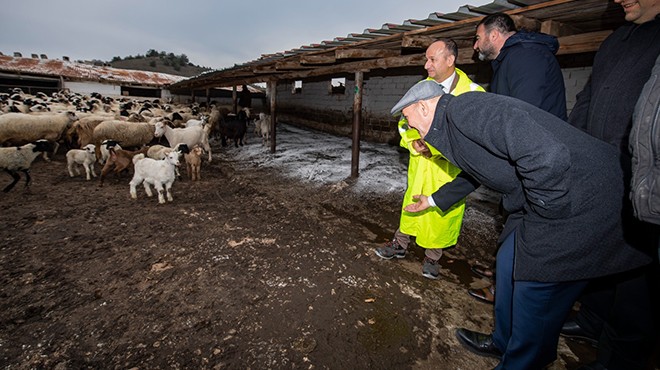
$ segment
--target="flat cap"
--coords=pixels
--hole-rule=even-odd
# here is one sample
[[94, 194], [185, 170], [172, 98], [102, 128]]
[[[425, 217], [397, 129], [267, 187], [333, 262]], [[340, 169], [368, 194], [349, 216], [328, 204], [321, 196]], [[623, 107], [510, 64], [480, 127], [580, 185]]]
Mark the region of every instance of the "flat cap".
[[443, 87], [442, 85], [433, 80], [422, 80], [410, 88], [406, 93], [394, 106], [391, 110], [391, 114], [394, 116], [400, 115], [403, 109], [419, 101], [433, 98], [444, 94]]

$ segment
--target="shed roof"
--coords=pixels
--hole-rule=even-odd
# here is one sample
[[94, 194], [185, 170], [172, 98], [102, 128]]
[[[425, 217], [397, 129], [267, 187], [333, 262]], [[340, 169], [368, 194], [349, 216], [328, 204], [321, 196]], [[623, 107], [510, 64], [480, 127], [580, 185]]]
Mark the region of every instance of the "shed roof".
[[19, 74], [28, 74], [49, 77], [62, 77], [73, 80], [105, 82], [114, 82], [154, 86], [160, 86], [169, 85], [186, 79], [186, 77], [154, 72], [122, 69], [54, 59], [44, 59], [16, 57], [0, 55], [0, 72]]
[[263, 55], [259, 58], [230, 68], [208, 72], [173, 84], [170, 88], [174, 90], [199, 89], [281, 80], [290, 80], [382, 69], [422, 66], [425, 61], [424, 53], [427, 46], [437, 38], [446, 37], [454, 39], [459, 47], [459, 56], [457, 61], [459, 65], [477, 62], [472, 46], [476, 26], [482, 17], [497, 12], [505, 12], [511, 15], [518, 25], [557, 36], [560, 43], [558, 54], [572, 54], [596, 51], [605, 37], [624, 22], [624, 14], [620, 5], [604, 0], [495, 0], [491, 3], [478, 7], [466, 5], [452, 13], [430, 13], [428, 18], [422, 20], [408, 19], [399, 24], [386, 23], [379, 29], [367, 28], [361, 33], [351, 33], [344, 37], [338, 37], [290, 50]]

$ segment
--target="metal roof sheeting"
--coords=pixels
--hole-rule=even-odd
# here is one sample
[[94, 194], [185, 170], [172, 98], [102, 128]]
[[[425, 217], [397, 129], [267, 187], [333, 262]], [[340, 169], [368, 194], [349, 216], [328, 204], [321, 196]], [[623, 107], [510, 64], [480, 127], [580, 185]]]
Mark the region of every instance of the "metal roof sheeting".
[[[359, 70], [397, 68], [423, 64], [425, 47], [434, 39], [442, 37], [453, 38], [459, 45], [459, 59], [456, 64], [475, 63], [473, 44], [475, 29], [481, 17], [498, 12], [507, 12], [527, 28], [536, 27], [541, 31], [555, 35], [560, 39], [560, 54], [594, 52], [606, 36], [624, 22], [622, 7], [607, 0], [495, 0], [491, 3], [476, 7], [466, 5], [451, 13], [433, 12], [424, 20], [407, 19], [400, 24], [385, 23], [380, 29], [368, 28], [361, 33], [349, 33], [347, 37], [337, 37], [331, 42], [327, 41], [316, 44], [304, 45], [299, 48], [270, 54], [263, 54], [261, 58], [228, 68], [214, 71], [190, 78], [171, 86], [171, 90], [195, 89], [279, 80], [287, 80], [349, 73]], [[389, 52], [379, 54], [375, 51]]]
[[0, 71], [18, 74], [32, 74], [34, 75], [62, 77], [74, 80], [105, 82], [114, 82], [154, 86], [161, 86], [173, 84], [186, 79], [186, 77], [155, 72], [121, 69], [53, 59], [43, 59], [15, 57], [0, 55]]

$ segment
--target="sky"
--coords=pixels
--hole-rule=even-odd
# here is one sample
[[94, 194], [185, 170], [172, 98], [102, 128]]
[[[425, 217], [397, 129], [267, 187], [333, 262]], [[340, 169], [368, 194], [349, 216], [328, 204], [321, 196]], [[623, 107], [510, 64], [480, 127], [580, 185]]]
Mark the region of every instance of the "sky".
[[96, 60], [109, 61], [114, 57], [144, 55], [151, 49], [179, 55], [185, 54], [191, 63], [214, 69], [222, 69], [259, 59], [261, 55], [280, 52], [354, 33], [361, 33], [368, 28], [379, 28], [386, 23], [402, 24], [406, 19], [426, 19], [432, 12], [451, 13], [464, 5], [478, 6], [491, 3], [492, 0], [337, 0], [328, 1], [308, 0], [198, 0], [176, 1], [148, 0], [0, 0], [0, 51], [7, 56], [19, 51], [25, 58], [35, 54], [45, 54], [51, 59], [61, 59], [66, 55], [72, 60]]

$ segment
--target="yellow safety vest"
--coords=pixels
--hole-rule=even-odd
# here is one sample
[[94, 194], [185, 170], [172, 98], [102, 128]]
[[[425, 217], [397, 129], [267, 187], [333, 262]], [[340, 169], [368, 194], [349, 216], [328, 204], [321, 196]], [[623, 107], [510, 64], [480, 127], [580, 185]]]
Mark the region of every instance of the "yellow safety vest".
[[[427, 143], [432, 155], [429, 159], [417, 153], [412, 147], [412, 142], [420, 138], [418, 131], [413, 129], [408, 129], [407, 120], [404, 118], [399, 121], [400, 145], [410, 151], [407, 188], [404, 197], [399, 227], [401, 232], [416, 237], [416, 244], [428, 249], [443, 248], [455, 245], [459, 236], [465, 208], [465, 198], [444, 213], [438, 207], [432, 207], [418, 213], [412, 213], [402, 210], [406, 206], [413, 203], [412, 195], [423, 194], [429, 196], [443, 185], [453, 180], [462, 171], [445, 159], [438, 150]], [[456, 67], [458, 82], [450, 94], [457, 95], [471, 91], [485, 91], [482, 87], [472, 82], [464, 72]]]

